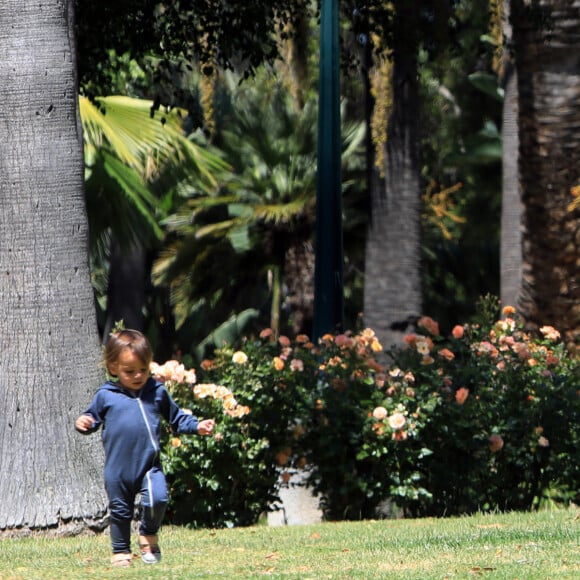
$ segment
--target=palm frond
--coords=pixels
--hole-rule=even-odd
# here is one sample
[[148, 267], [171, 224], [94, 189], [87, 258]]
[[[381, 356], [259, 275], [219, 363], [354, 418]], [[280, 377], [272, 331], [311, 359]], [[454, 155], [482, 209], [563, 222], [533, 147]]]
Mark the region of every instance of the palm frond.
[[304, 215], [305, 204], [304, 199], [296, 199], [284, 204], [271, 204], [257, 205], [253, 207], [254, 219], [256, 221], [262, 221], [266, 223], [282, 224], [291, 222], [296, 217]]
[[117, 158], [113, 156], [106, 151], [102, 152], [104, 160], [104, 168], [108, 175], [116, 181], [122, 191], [127, 197], [131, 204], [145, 219], [158, 239], [162, 239], [163, 235], [162, 231], [158, 224], [158, 220], [155, 213], [155, 208], [159, 209], [157, 201], [148, 188], [135, 172], [125, 165]]
[[81, 95], [79, 101], [81, 118], [86, 142], [89, 149], [107, 147], [124, 163], [135, 169], [147, 180], [152, 180], [167, 163], [183, 163], [187, 161], [192, 171], [210, 187], [217, 187], [216, 174], [223, 173], [227, 166], [218, 156], [185, 135], [182, 128], [183, 121], [186, 111], [176, 108], [152, 115], [153, 101], [120, 96], [98, 97], [94, 102]]

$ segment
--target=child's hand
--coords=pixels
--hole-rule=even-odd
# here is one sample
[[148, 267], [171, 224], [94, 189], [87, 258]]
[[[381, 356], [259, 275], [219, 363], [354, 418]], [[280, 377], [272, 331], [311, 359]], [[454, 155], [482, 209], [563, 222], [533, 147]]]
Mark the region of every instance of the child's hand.
[[209, 435], [213, 434], [214, 429], [215, 425], [215, 421], [212, 419], [206, 419], [199, 422], [197, 430], [199, 435]]
[[75, 428], [81, 432], [85, 432], [91, 429], [95, 423], [95, 419], [88, 415], [80, 415], [75, 422]]

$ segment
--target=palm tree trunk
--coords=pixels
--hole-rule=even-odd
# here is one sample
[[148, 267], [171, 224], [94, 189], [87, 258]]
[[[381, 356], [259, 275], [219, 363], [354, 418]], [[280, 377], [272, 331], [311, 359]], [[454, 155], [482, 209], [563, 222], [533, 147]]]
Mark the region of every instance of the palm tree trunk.
[[523, 252], [523, 282], [521, 312], [530, 326], [553, 325], [561, 331], [569, 348], [577, 351], [580, 343], [580, 245], [578, 222], [579, 211], [570, 212], [566, 210], [571, 200], [570, 189], [580, 181], [580, 34], [580, 2], [576, 0], [541, 0], [535, 5], [522, 0], [512, 0], [512, 15], [519, 90], [520, 172], [524, 207]]
[[364, 313], [365, 324], [372, 327], [385, 348], [400, 342], [407, 327], [407, 321], [421, 315], [420, 248], [420, 187], [418, 114], [419, 110], [417, 60], [417, 11], [414, 5], [402, 1], [395, 3], [397, 14], [393, 76], [393, 110], [389, 121], [384, 183], [377, 188], [371, 186], [371, 223], [367, 236], [365, 267]]
[[147, 278], [147, 258], [145, 250], [140, 244], [136, 243], [131, 248], [123, 249], [113, 240], [110, 260], [109, 279], [107, 298], [107, 314], [101, 342], [105, 343], [116, 324], [122, 320], [124, 327], [143, 331], [145, 319], [143, 311], [145, 300], [145, 289]]
[[277, 338], [280, 334], [280, 324], [281, 302], [282, 289], [281, 286], [282, 283], [281, 278], [281, 270], [279, 266], [273, 266], [270, 271], [272, 274], [272, 298], [270, 320], [270, 326]]
[[500, 295], [503, 304], [518, 307], [522, 284], [522, 205], [518, 166], [519, 141], [518, 130], [518, 107], [517, 72], [515, 64], [509, 56], [512, 34], [511, 27], [509, 23], [509, 0], [504, 0], [505, 23], [504, 28], [504, 67], [505, 73], [502, 130], [502, 203], [501, 226], [500, 263]]
[[312, 331], [314, 308], [314, 270], [315, 258], [313, 246], [311, 242], [298, 237], [296, 242], [292, 244], [286, 253], [284, 271], [284, 281], [287, 288], [287, 294], [286, 301], [290, 307], [292, 332], [296, 335], [301, 333], [311, 335]]
[[84, 408], [101, 380], [98, 364], [100, 356], [95, 309], [88, 267], [87, 230], [83, 190], [84, 168], [78, 106], [72, 0], [4, 0], [0, 5], [0, 87], [2, 138], [0, 142], [0, 261], [3, 270], [0, 279], [0, 378], [0, 532], [12, 534], [50, 528], [56, 532], [84, 530], [87, 526], [101, 527], [107, 501], [101, 484], [102, 454], [99, 438], [85, 438], [74, 433], [73, 421]]

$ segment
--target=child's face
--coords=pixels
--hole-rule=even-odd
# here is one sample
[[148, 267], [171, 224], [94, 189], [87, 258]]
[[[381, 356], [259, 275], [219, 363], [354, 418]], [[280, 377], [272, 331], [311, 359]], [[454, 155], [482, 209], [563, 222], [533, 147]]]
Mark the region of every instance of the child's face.
[[116, 362], [109, 365], [109, 372], [113, 375], [117, 376], [121, 385], [126, 388], [132, 390], [137, 391], [142, 388], [149, 377], [149, 368], [130, 348], [124, 348], [121, 352]]

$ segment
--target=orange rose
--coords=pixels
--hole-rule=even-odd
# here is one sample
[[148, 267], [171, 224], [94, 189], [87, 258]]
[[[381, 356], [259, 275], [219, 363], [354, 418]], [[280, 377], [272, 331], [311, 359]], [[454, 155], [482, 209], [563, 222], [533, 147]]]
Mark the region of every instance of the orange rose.
[[456, 391], [455, 396], [456, 401], [459, 405], [463, 405], [468, 397], [469, 393], [469, 389], [468, 389], [464, 387], [461, 387]]
[[442, 348], [438, 353], [438, 355], [449, 361], [453, 360], [455, 357], [454, 353], [450, 350], [446, 348]]
[[463, 337], [464, 333], [464, 327], [460, 325], [456, 325], [453, 329], [452, 332], [452, 336], [456, 339], [460, 339]]
[[438, 323], [428, 316], [424, 316], [418, 320], [417, 325], [420, 327], [424, 328], [433, 335], [439, 335], [439, 327]]
[[260, 333], [260, 338], [263, 339], [268, 338], [273, 335], [273, 330], [270, 328], [264, 328]]

